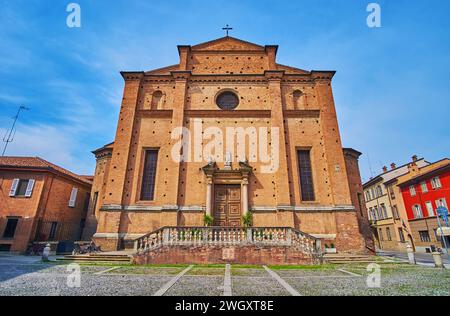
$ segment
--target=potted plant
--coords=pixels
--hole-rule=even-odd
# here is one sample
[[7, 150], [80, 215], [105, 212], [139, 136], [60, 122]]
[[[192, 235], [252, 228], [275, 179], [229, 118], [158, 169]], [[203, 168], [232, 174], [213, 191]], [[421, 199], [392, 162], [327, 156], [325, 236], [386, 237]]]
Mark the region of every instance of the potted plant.
[[337, 254], [337, 250], [334, 244], [330, 244], [332, 245], [325, 245], [325, 253], [328, 254]]
[[204, 224], [207, 228], [208, 227], [212, 226], [214, 221], [213, 217], [207, 214], [205, 214], [204, 217]]
[[243, 217], [242, 219], [244, 227], [248, 228], [253, 226], [253, 215], [251, 211], [248, 211]]

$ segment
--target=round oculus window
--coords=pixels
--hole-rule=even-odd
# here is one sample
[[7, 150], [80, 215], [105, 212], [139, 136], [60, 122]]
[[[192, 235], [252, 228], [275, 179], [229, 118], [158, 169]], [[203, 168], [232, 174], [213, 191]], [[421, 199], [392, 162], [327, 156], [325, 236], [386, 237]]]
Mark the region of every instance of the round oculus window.
[[230, 91], [225, 91], [218, 95], [217, 99], [216, 97], [216, 102], [219, 107], [223, 110], [233, 110], [237, 108], [239, 104], [239, 100], [238, 96], [234, 93]]

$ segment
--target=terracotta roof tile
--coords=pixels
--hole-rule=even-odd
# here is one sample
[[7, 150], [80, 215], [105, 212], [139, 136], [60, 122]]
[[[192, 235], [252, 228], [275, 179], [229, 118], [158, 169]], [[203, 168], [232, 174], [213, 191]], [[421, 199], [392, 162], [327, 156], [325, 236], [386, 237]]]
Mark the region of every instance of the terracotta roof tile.
[[44, 169], [49, 171], [53, 171], [73, 178], [77, 180], [85, 183], [91, 185], [93, 181], [89, 181], [88, 176], [81, 176], [61, 167], [51, 163], [39, 157], [0, 157], [0, 168], [27, 168]]

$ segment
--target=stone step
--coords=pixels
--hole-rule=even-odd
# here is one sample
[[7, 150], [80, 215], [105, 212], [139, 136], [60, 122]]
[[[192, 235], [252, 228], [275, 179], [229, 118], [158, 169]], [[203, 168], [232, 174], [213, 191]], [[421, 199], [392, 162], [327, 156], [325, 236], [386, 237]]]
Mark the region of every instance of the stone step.
[[128, 263], [131, 262], [131, 258], [129, 256], [125, 255], [105, 255], [98, 254], [94, 255], [68, 255], [62, 258], [57, 259], [60, 261], [84, 262], [99, 262], [103, 263], [108, 262], [115, 263], [120, 262], [124, 262]]

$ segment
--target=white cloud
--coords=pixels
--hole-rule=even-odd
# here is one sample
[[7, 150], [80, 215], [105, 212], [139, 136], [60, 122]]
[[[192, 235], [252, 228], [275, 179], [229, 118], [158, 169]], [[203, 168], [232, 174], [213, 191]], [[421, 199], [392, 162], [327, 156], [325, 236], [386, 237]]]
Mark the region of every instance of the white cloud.
[[[95, 158], [87, 149], [83, 155], [75, 154], [81, 151], [82, 144], [79, 143], [78, 136], [65, 127], [52, 126], [43, 124], [30, 126], [19, 124], [13, 142], [9, 144], [6, 154], [6, 156], [21, 156], [40, 157], [76, 173], [83, 174], [93, 174], [95, 165]], [[7, 129], [0, 129], [0, 135], [5, 135]], [[2, 152], [4, 144], [2, 142]]]

